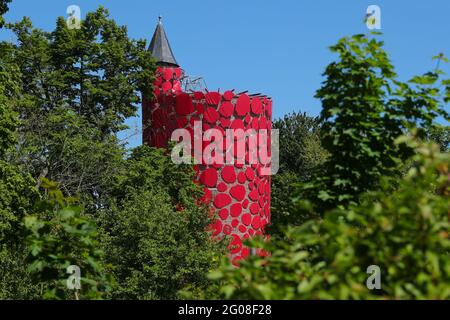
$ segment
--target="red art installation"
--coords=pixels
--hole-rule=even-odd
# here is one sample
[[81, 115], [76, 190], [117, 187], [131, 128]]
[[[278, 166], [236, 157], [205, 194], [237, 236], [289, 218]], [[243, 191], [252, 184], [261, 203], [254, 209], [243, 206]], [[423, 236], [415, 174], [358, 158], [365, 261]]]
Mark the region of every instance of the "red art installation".
[[[231, 90], [223, 92], [183, 92], [181, 85], [182, 69], [176, 65], [163, 64], [157, 69], [153, 92], [153, 97], [143, 97], [143, 142], [153, 147], [166, 148], [174, 130], [183, 128], [189, 130], [194, 140], [194, 121], [201, 121], [203, 125], [203, 130], [216, 129], [223, 133], [228, 129], [267, 129], [269, 138], [271, 130], [272, 100], [264, 96], [252, 96], [245, 93], [237, 94]], [[235, 265], [250, 254], [250, 250], [243, 245], [243, 240], [256, 235], [264, 235], [266, 226], [270, 221], [270, 191], [271, 179], [270, 175], [261, 175], [262, 168], [270, 168], [270, 164], [259, 163], [238, 163], [238, 159], [234, 158], [233, 163], [224, 165], [200, 163], [196, 167], [197, 176], [196, 181], [204, 186], [205, 194], [201, 200], [205, 203], [209, 203], [214, 210], [216, 219], [211, 228], [213, 237], [218, 238], [225, 236], [231, 236], [229, 248], [232, 260]], [[257, 250], [256, 254], [264, 254], [263, 250]], [[207, 147], [208, 143], [202, 142], [203, 148]], [[244, 160], [250, 159], [247, 152]], [[247, 140], [245, 146], [250, 147]]]

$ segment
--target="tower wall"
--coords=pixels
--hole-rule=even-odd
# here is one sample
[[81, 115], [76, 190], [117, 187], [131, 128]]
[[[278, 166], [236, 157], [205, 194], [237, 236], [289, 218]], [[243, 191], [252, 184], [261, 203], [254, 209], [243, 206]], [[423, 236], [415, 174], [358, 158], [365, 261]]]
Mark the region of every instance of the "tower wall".
[[[154, 88], [154, 99], [143, 98], [143, 122], [144, 130], [143, 141], [151, 146], [165, 148], [170, 140], [172, 132], [178, 128], [185, 128], [194, 136], [194, 121], [202, 121], [203, 132], [209, 129], [216, 129], [224, 133], [227, 129], [257, 130], [266, 128], [269, 138], [271, 133], [272, 101], [265, 97], [251, 97], [244, 93], [236, 94], [232, 91], [227, 91], [223, 93], [215, 92], [199, 92], [187, 93], [182, 91], [180, 84], [181, 68], [160, 67], [157, 72]], [[205, 162], [195, 165], [196, 179], [204, 188], [205, 198], [210, 204], [216, 214], [216, 220], [211, 226], [213, 237], [231, 236], [232, 240], [229, 249], [234, 263], [250, 254], [249, 249], [243, 246], [242, 240], [257, 235], [264, 235], [265, 226], [270, 222], [270, 196], [271, 180], [270, 175], [263, 175], [262, 169], [271, 167], [259, 158], [257, 163], [249, 164], [249, 153], [247, 149], [244, 163], [240, 162], [235, 157], [230, 164], [206, 164]], [[268, 141], [258, 141], [258, 145], [266, 143], [267, 152], [270, 157], [270, 140]], [[202, 142], [203, 148], [207, 146], [209, 142]], [[246, 147], [249, 148], [249, 141], [246, 141]]]

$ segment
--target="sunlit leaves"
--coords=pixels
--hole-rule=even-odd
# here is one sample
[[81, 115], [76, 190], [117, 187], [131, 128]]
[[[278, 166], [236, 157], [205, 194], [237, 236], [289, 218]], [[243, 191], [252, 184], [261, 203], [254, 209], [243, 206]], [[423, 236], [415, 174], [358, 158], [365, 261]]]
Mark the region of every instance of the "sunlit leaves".
[[[405, 143], [418, 152], [412, 159], [415, 164], [399, 183], [399, 187], [393, 191], [388, 188], [364, 194], [360, 204], [328, 212], [323, 219], [313, 220], [288, 230], [284, 239], [267, 242], [254, 240], [251, 245], [256, 248], [264, 248], [272, 254], [266, 257], [253, 256], [241, 263], [239, 268], [232, 268], [225, 261], [219, 271], [212, 273], [210, 278], [223, 284], [221, 292], [225, 299], [449, 299], [450, 259], [448, 252], [450, 245], [448, 211], [450, 206], [449, 155], [440, 153], [437, 145], [426, 145], [405, 135], [395, 143]], [[381, 271], [381, 290], [369, 290], [366, 286], [366, 281], [369, 276], [366, 271], [369, 265], [379, 266]]]
[[339, 55], [337, 61], [330, 63], [324, 72], [325, 80], [322, 87], [317, 92], [316, 97], [322, 101], [322, 112], [323, 126], [322, 145], [331, 154], [324, 166], [324, 175], [315, 177], [316, 188], [308, 190], [309, 198], [317, 207], [321, 211], [358, 201], [360, 193], [378, 188], [380, 176], [389, 176], [395, 181], [401, 173], [401, 165], [412, 154], [412, 150], [404, 145], [394, 144], [396, 138], [414, 127], [419, 128], [422, 136], [434, 126], [434, 120], [439, 116], [447, 117], [444, 106], [445, 101], [440, 98], [439, 82], [441, 73], [437, 71], [414, 77], [407, 83], [397, 80], [394, 68], [382, 47], [383, 43], [374, 37], [370, 38], [364, 35], [357, 35], [352, 37], [342, 38], [331, 50]]

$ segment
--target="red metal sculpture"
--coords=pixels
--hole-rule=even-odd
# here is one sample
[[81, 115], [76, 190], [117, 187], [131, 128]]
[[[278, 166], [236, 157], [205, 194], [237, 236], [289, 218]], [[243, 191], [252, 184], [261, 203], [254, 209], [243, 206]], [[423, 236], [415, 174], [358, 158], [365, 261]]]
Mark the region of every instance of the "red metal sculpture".
[[[152, 146], [162, 148], [166, 148], [174, 130], [183, 128], [194, 134], [194, 122], [202, 121], [203, 130], [214, 129], [224, 132], [228, 129], [256, 130], [267, 129], [269, 138], [271, 130], [272, 100], [264, 96], [250, 96], [245, 93], [237, 94], [232, 91], [218, 92], [183, 92], [181, 85], [182, 70], [175, 59], [160, 20], [149, 48], [159, 64], [154, 85], [154, 97], [143, 97], [143, 142]], [[229, 248], [234, 264], [250, 254], [249, 249], [242, 245], [242, 240], [257, 235], [264, 235], [264, 229], [270, 221], [270, 196], [271, 180], [270, 175], [264, 175], [262, 170], [271, 166], [263, 162], [251, 163], [240, 163], [235, 157], [231, 164], [207, 164], [203, 161], [195, 166], [198, 181], [204, 186], [205, 195], [202, 199], [211, 204], [217, 217], [211, 228], [214, 237], [230, 236], [232, 240]], [[266, 143], [270, 153], [270, 139]], [[203, 149], [209, 144], [202, 141]], [[249, 158], [247, 150], [244, 158]]]

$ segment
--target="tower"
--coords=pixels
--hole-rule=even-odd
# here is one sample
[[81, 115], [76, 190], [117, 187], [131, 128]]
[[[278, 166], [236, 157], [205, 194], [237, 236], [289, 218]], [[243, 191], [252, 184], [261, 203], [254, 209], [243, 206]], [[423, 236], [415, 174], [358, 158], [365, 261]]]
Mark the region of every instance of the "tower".
[[[143, 97], [143, 142], [153, 147], [166, 148], [175, 129], [185, 129], [192, 134], [193, 141], [196, 123], [201, 123], [202, 135], [211, 128], [225, 136], [223, 143], [225, 152], [230, 154], [231, 160], [224, 163], [209, 163], [200, 155], [200, 161], [195, 166], [197, 175], [196, 179], [204, 188], [204, 201], [208, 202], [216, 215], [216, 220], [211, 226], [213, 237], [230, 236], [232, 240], [229, 249], [234, 263], [250, 254], [250, 250], [243, 245], [242, 240], [257, 235], [264, 235], [264, 228], [270, 221], [270, 160], [271, 152], [270, 148], [272, 105], [272, 99], [259, 94], [236, 93], [232, 90], [221, 92], [204, 91], [184, 92], [181, 87], [182, 70], [175, 59], [160, 17], [149, 48], [158, 65], [153, 93], [154, 97]], [[207, 139], [201, 142], [203, 153], [211, 141]], [[239, 145], [244, 146], [244, 154], [239, 154]], [[256, 162], [253, 156], [255, 151], [258, 151]], [[230, 132], [237, 135], [226, 136]], [[199, 156], [193, 152], [194, 157]]]

